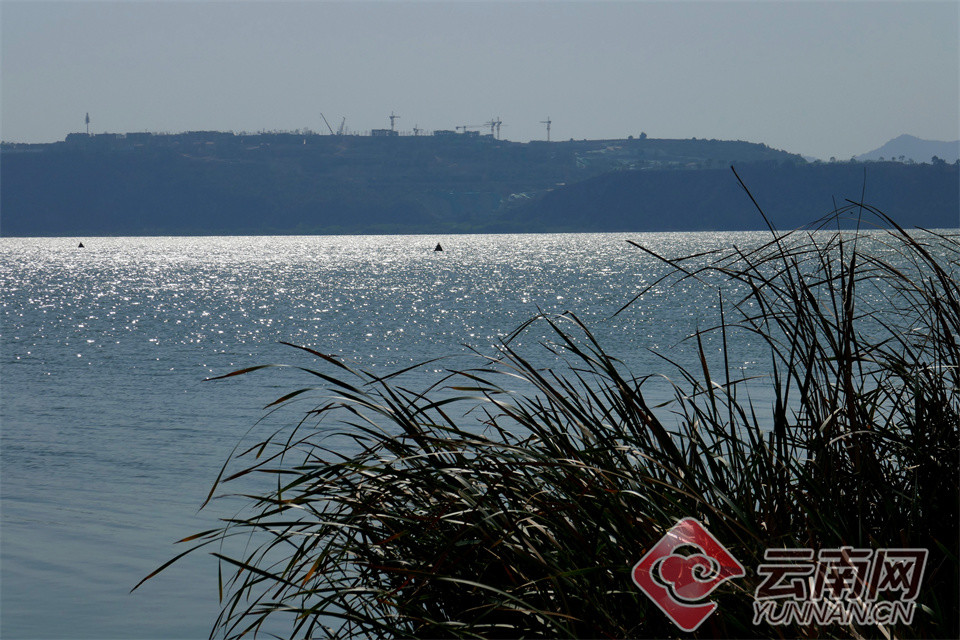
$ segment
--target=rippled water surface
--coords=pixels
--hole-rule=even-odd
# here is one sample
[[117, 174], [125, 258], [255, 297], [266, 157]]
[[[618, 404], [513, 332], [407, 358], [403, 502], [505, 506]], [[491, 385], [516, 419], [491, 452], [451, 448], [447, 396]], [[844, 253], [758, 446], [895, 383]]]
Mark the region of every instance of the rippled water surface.
[[[268, 371], [217, 382], [201, 380], [242, 367], [272, 362], [311, 363], [305, 355], [277, 342], [290, 341], [343, 357], [371, 371], [391, 371], [440, 356], [462, 355], [411, 371], [412, 384], [425, 386], [443, 370], [466, 362], [467, 344], [483, 352], [534, 313], [574, 311], [595, 331], [607, 348], [637, 373], [664, 369], [650, 350], [681, 356], [680, 340], [696, 328], [716, 322], [716, 291], [685, 287], [652, 290], [622, 314], [612, 317], [619, 308], [665, 272], [661, 262], [624, 242], [632, 238], [667, 256], [759, 241], [763, 234], [577, 234], [425, 237], [85, 238], [83, 250], [76, 239], [0, 239], [0, 295], [2, 299], [2, 404], [2, 613], [0, 635], [6, 638], [205, 637], [218, 612], [216, 563], [197, 559], [178, 564], [131, 595], [133, 584], [175, 553], [172, 541], [205, 528], [233, 507], [223, 502], [197, 513], [225, 457], [270, 401], [295, 387], [291, 377]], [[754, 346], [743, 345], [741, 363], [749, 366]], [[523, 339], [536, 343], [537, 329]], [[446, 250], [433, 252], [437, 240]]]

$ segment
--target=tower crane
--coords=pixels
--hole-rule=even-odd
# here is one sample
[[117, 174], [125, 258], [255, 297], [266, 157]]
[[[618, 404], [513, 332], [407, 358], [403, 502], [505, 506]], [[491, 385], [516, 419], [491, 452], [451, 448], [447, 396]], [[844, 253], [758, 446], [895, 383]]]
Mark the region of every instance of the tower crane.
[[395, 127], [394, 123], [396, 119], [400, 119], [400, 116], [395, 115], [392, 111], [390, 117], [391, 127], [391, 131], [395, 131]]
[[552, 122], [549, 116], [548, 116], [547, 120], [543, 121], [540, 121], [541, 123], [546, 124], [547, 138], [548, 143], [550, 140], [550, 136], [551, 124]]
[[498, 139], [500, 138], [500, 129], [503, 124], [499, 116], [496, 117], [482, 126], [489, 126], [491, 131], [491, 135]]

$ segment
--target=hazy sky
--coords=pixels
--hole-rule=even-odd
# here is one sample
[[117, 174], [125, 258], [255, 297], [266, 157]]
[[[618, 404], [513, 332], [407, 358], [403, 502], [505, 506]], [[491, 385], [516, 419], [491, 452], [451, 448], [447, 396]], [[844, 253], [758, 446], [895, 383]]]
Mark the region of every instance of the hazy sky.
[[522, 141], [545, 138], [544, 119], [552, 118], [552, 139], [621, 138], [645, 132], [652, 137], [742, 139], [821, 158], [845, 158], [871, 150], [903, 132], [930, 139], [955, 140], [960, 136], [960, 2], [760, 2], [200, 2], [2, 2], [2, 102], [0, 134], [5, 141], [44, 142], [84, 129], [84, 113], [90, 112], [92, 132], [325, 129], [321, 111], [336, 129], [343, 118], [352, 130], [388, 127], [391, 110], [401, 117], [398, 128], [449, 129], [502, 117], [504, 138]]

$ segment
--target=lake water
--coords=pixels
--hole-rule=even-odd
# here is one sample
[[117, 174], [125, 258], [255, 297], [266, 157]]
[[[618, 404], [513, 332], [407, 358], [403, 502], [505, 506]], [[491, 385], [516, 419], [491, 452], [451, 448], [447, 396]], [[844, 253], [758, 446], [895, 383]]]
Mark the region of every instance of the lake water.
[[[74, 238], [0, 240], [0, 296], [2, 300], [2, 366], [0, 370], [0, 454], [2, 463], [0, 551], [0, 635], [5, 638], [205, 638], [218, 612], [216, 562], [202, 555], [182, 561], [131, 594], [132, 586], [178, 550], [172, 543], [230, 514], [230, 504], [216, 503], [197, 513], [224, 459], [269, 403], [304, 380], [275, 369], [212, 383], [202, 379], [252, 365], [283, 361], [311, 366], [306, 354], [277, 343], [284, 340], [341, 356], [371, 371], [385, 373], [440, 356], [456, 356], [410, 372], [405, 384], [425, 387], [446, 369], [470, 363], [466, 344], [487, 353], [504, 335], [538, 312], [576, 311], [609, 349], [637, 374], [665, 371], [664, 363], [650, 351], [686, 358], [682, 338], [717, 321], [716, 291], [689, 286], [656, 288], [615, 318], [614, 312], [666, 271], [660, 262], [626, 243], [628, 237], [666, 256], [755, 243], [769, 237], [762, 233], [446, 236], [119, 238]], [[750, 368], [763, 358], [756, 344], [737, 344], [735, 365]], [[537, 329], [522, 339], [536, 343]]]

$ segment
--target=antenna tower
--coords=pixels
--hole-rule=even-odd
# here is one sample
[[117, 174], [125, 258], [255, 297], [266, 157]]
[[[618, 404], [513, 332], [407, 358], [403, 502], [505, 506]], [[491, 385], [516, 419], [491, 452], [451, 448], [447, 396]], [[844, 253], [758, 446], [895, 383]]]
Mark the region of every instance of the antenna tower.
[[549, 116], [548, 116], [547, 120], [543, 121], [541, 121], [541, 123], [546, 124], [547, 138], [547, 142], [551, 141], [550, 140], [550, 136], [551, 124], [552, 122]]

